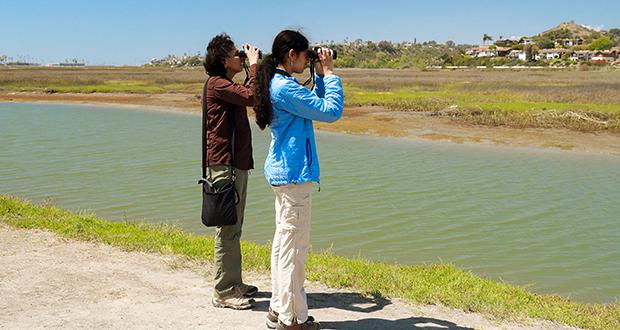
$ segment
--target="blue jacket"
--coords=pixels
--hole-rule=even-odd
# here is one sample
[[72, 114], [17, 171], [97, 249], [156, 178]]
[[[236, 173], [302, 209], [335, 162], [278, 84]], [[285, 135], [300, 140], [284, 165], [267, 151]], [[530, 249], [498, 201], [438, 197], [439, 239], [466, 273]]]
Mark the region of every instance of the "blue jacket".
[[273, 115], [271, 125], [271, 142], [264, 168], [266, 178], [270, 185], [283, 185], [292, 183], [311, 182], [320, 182], [320, 171], [314, 134], [313, 120], [324, 122], [334, 122], [342, 116], [344, 104], [343, 90], [340, 78], [334, 75], [320, 76], [315, 76], [315, 88], [311, 91], [299, 84], [295, 78], [276, 73], [271, 81], [270, 93]]

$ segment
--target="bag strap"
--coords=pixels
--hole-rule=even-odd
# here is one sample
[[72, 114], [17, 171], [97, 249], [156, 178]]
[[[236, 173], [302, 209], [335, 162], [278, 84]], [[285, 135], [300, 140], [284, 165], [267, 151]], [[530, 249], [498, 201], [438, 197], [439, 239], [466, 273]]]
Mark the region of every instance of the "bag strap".
[[[208, 139], [207, 123], [208, 123], [207, 89], [209, 77], [205, 82], [202, 93], [202, 162], [202, 176], [198, 184], [207, 182], [207, 167], [209, 167], [209, 162], [207, 153]], [[231, 145], [231, 154], [230, 171], [232, 180], [235, 181], [236, 177], [233, 166], [235, 151], [234, 153], [235, 139], [235, 129], [234, 116], [229, 112], [230, 117], [229, 121], [232, 128]]]
[[205, 82], [201, 96], [202, 100], [202, 173], [201, 180], [198, 182], [201, 183], [204, 179], [206, 182], [206, 170], [208, 165], [208, 161], [206, 152], [207, 142], [207, 101], [206, 94], [208, 83], [209, 77]]
[[231, 144], [230, 142], [231, 151], [230, 172], [232, 177], [233, 183], [236, 179], [236, 177], [233, 165], [235, 158], [235, 145], [236, 137], [235, 114], [232, 109], [231, 111], [229, 108], [228, 112], [230, 125], [231, 127], [231, 140], [230, 138]]

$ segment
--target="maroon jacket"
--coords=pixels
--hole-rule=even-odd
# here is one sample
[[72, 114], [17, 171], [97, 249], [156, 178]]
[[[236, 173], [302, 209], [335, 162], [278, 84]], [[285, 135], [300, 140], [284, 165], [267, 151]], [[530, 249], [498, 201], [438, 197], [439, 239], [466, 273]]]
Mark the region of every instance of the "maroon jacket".
[[[246, 106], [253, 106], [254, 100], [253, 88], [256, 69], [256, 65], [250, 65], [250, 78], [246, 86], [238, 84], [225, 77], [215, 76], [208, 78], [206, 95], [207, 105], [207, 158], [209, 166], [216, 165], [231, 165], [231, 143], [232, 131], [231, 120], [234, 120], [235, 137], [234, 156], [233, 166], [241, 170], [249, 170], [254, 168], [252, 149], [251, 133]], [[202, 99], [204, 103], [204, 90]]]

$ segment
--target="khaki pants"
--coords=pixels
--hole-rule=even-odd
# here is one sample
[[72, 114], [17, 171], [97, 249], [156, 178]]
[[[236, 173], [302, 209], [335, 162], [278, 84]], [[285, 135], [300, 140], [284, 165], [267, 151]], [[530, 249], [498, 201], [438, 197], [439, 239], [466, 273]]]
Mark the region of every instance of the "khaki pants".
[[287, 325], [291, 325], [295, 320], [300, 324], [306, 321], [308, 316], [308, 310], [306, 294], [303, 287], [306, 273], [305, 268], [307, 254], [310, 242], [310, 227], [312, 196], [312, 182], [272, 187], [275, 195], [276, 228], [272, 246], [271, 263], [272, 287], [272, 297], [270, 302], [271, 308], [279, 314], [278, 318]]
[[[237, 221], [236, 225], [216, 227], [214, 242], [215, 285], [214, 288], [214, 296], [219, 297], [224, 297], [231, 294], [236, 286], [242, 284], [242, 262], [240, 244], [240, 239], [242, 232], [242, 226], [244, 219], [244, 212], [245, 208], [248, 176], [248, 171], [235, 169], [235, 173], [236, 177], [235, 186], [239, 196], [239, 202], [236, 206], [237, 217]], [[217, 165], [207, 168], [207, 177], [213, 185], [217, 187], [218, 183], [223, 184], [225, 180], [231, 180], [230, 166]]]

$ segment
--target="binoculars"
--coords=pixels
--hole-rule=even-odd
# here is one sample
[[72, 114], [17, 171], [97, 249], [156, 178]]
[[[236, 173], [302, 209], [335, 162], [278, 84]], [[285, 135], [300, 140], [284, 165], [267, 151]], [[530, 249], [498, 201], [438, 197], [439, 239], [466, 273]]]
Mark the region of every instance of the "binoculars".
[[[307, 54], [311, 62], [314, 62], [319, 60], [319, 51], [321, 47], [316, 46], [316, 47], [307, 51]], [[337, 59], [337, 51], [333, 49], [332, 50], [332, 57], [333, 59]]]
[[[242, 50], [237, 50], [236, 56], [241, 57], [239, 58], [243, 59], [247, 58], [247, 55], [245, 51], [241, 49]], [[259, 50], [259, 59], [263, 58], [262, 57], [262, 51]]]
[[[312, 49], [307, 50], [307, 54], [311, 62], [315, 62], [319, 60], [319, 51], [321, 47], [316, 46]], [[247, 57], [247, 55], [245, 51], [241, 49], [242, 50], [237, 50], [236, 55], [242, 59], [248, 58]], [[332, 49], [332, 57], [333, 59], [337, 59], [337, 51]], [[259, 59], [262, 59], [262, 51], [259, 50]]]

